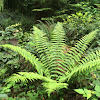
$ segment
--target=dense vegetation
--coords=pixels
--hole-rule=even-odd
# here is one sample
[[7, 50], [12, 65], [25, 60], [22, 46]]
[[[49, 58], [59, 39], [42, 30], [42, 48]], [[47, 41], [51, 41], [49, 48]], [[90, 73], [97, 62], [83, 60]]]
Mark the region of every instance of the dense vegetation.
[[42, 0], [0, 0], [0, 100], [82, 100], [99, 100], [100, 98], [100, 0]]

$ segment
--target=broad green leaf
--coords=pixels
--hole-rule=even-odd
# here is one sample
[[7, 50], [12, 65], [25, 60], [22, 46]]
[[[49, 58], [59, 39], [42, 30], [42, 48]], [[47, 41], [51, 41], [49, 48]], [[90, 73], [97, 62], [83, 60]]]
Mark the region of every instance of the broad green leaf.
[[88, 90], [84, 88], [84, 92], [85, 92], [87, 96], [86, 96], [88, 100], [92, 95], [91, 96], [92, 91], [90, 90]]
[[73, 90], [80, 94], [85, 94], [85, 93], [83, 89], [75, 89]]
[[87, 94], [87, 99], [88, 99], [92, 96], [91, 93], [89, 94]]
[[92, 93], [92, 91], [84, 88], [84, 92], [87, 94]]
[[96, 91], [100, 92], [100, 86], [98, 85], [96, 85], [95, 88]]
[[95, 95], [98, 97], [100, 97], [100, 92], [94, 91]]

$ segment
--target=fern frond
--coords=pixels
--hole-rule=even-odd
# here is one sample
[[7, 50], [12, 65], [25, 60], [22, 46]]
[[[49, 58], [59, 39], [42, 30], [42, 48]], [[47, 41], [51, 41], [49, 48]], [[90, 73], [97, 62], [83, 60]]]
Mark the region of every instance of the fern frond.
[[79, 62], [79, 64], [83, 64], [88, 62], [91, 61], [95, 60], [100, 58], [100, 51], [95, 51], [97, 52], [93, 52], [82, 58]]
[[34, 66], [35, 64], [35, 67], [38, 73], [42, 75], [43, 75], [43, 66], [42, 68], [43, 64], [37, 59], [39, 58], [37, 58], [32, 54], [24, 49], [20, 48], [20, 47], [7, 44], [3, 45], [0, 45], [1, 46], [5, 48], [8, 48], [14, 51], [19, 53], [21, 55], [27, 60]]
[[70, 49], [71, 50], [66, 53], [66, 57], [65, 62], [66, 60], [65, 64], [68, 65], [68, 68], [71, 72], [71, 70], [76, 64], [77, 63], [81, 60], [80, 59], [84, 53], [85, 51], [88, 47], [88, 46], [90, 43], [94, 38], [97, 33], [98, 30], [96, 30], [92, 32], [82, 38], [77, 42], [79, 43], [76, 43], [75, 47], [73, 47]]
[[[47, 65], [47, 68], [51, 64], [49, 63], [50, 58], [49, 58], [49, 53], [48, 53], [50, 48], [50, 44], [47, 37], [47, 38], [45, 33], [43, 33], [44, 32], [39, 29], [37, 27], [34, 27], [34, 30], [33, 33], [34, 33], [34, 41], [35, 41], [36, 50], [40, 56], [39, 57], [42, 63], [43, 64], [44, 70], [45, 71], [46, 69], [45, 69], [45, 63]], [[48, 72], [48, 75], [49, 75], [49, 72]], [[45, 73], [45, 72], [44, 72]], [[47, 73], [47, 72], [46, 72]]]
[[[65, 33], [63, 27], [63, 25], [62, 24], [58, 22], [54, 29], [53, 33], [52, 34], [51, 43], [50, 50], [48, 52], [50, 56], [49, 55], [50, 59], [50, 62], [49, 60], [50, 64], [50, 65], [47, 69], [51, 70], [50, 71], [51, 75], [51, 77], [54, 76], [56, 75], [53, 75], [52, 74], [57, 74], [56, 76], [62, 75], [61, 69], [62, 71], [63, 68], [62, 61], [63, 63], [65, 56], [63, 52], [63, 48], [65, 45]], [[59, 70], [56, 70], [57, 67], [59, 67]], [[66, 74], [63, 73], [64, 76]], [[65, 69], [67, 70], [66, 67]]]
[[49, 31], [47, 27], [46, 26], [42, 21], [38, 20], [39, 22], [39, 24], [35, 25], [40, 28], [38, 29], [41, 29], [45, 34], [46, 32], [46, 36], [49, 32]]
[[47, 52], [49, 43], [48, 42], [48, 38], [47, 38], [45, 33], [42, 32], [44, 31], [42, 31], [36, 27], [34, 25], [33, 30], [34, 28], [33, 34], [34, 32], [34, 39], [37, 52], [41, 55], [42, 54], [48, 53]]
[[[54, 29], [52, 36], [51, 42], [54, 43], [59, 43], [60, 47], [64, 42], [65, 44], [65, 33], [63, 27], [63, 25], [59, 22], [58, 22]], [[60, 44], [61, 44], [61, 45], [60, 46]]]
[[81, 73], [85, 73], [86, 70], [88, 73], [91, 72], [91, 69], [96, 69], [96, 67], [100, 66], [100, 59], [96, 59], [96, 60], [91, 61], [84, 64], [80, 65], [79, 66], [74, 68], [72, 72], [72, 74], [71, 72], [68, 76], [68, 81], [72, 76], [73, 74], [75, 77], [76, 73], [77, 75]]
[[99, 66], [100, 68], [100, 59], [98, 59], [93, 61], [88, 62], [83, 65], [77, 66], [79, 67], [74, 67], [73, 71], [68, 75], [67, 76], [67, 77], [60, 78], [59, 81], [60, 82], [64, 82], [65, 80], [69, 81], [72, 77], [73, 76], [79, 75], [79, 74], [83, 72], [84, 74], [86, 70], [87, 72], [88, 70], [88, 73], [92, 71], [89, 69], [93, 69], [93, 66], [95, 70], [97, 66], [98, 67]]
[[35, 25], [38, 27], [39, 27], [39, 29], [43, 30], [44, 33], [46, 33], [46, 35], [49, 39], [50, 40], [51, 40], [52, 34], [53, 31], [56, 24], [56, 22], [55, 24], [53, 19], [50, 21], [45, 21], [45, 23], [43, 23], [43, 22], [39, 20], [39, 24]]
[[91, 72], [91, 69], [98, 69], [96, 68], [100, 67], [100, 51], [96, 51], [96, 53], [92, 53], [86, 57], [81, 60], [80, 59], [79, 65], [74, 66], [74, 68], [73, 68], [71, 73], [68, 74], [70, 75], [66, 75], [68, 76], [64, 78], [64, 77], [59, 80], [61, 82], [65, 82], [63, 81], [71, 79], [71, 77], [76, 75], [80, 75], [80, 73], [84, 73], [87, 72], [87, 73]]
[[47, 93], [49, 94], [55, 91], [56, 90], [63, 89], [61, 88], [66, 88], [67, 89], [68, 88], [68, 84], [66, 83], [57, 83], [57, 81], [51, 79], [40, 75], [36, 73], [30, 72], [19, 72], [18, 74], [14, 74], [6, 80], [6, 83], [10, 83], [10, 87], [11, 86], [16, 83], [21, 81], [22, 82], [27, 83], [29, 81], [34, 81], [39, 79], [40, 80], [45, 81], [42, 83], [43, 87], [45, 87]]
[[56, 81], [43, 76], [36, 73], [30, 72], [18, 72], [18, 74], [14, 74], [6, 80], [6, 83], [13, 82], [14, 83], [22, 81], [22, 82], [26, 82], [27, 83], [29, 79], [31, 81], [38, 80], [38, 79], [43, 81], [50, 82], [56, 82]]

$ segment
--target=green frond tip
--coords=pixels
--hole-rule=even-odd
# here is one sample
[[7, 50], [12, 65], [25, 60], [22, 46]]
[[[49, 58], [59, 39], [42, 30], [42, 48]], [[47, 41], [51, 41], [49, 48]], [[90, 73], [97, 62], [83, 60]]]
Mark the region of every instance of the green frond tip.
[[43, 87], [47, 90], [46, 91], [48, 94], [49, 95], [53, 92], [59, 90], [63, 88], [67, 88], [66, 89], [68, 88], [68, 84], [67, 83], [63, 83], [51, 82], [47, 83], [46, 82], [42, 83]]
[[[35, 26], [33, 26], [34, 32], [37, 34], [42, 36], [44, 34], [42, 30], [41, 30]], [[40, 33], [41, 33], [41, 34], [40, 35]]]
[[[95, 30], [86, 35], [80, 39], [78, 43], [77, 42], [75, 46], [77, 47], [77, 45], [80, 46], [80, 44], [83, 48], [84, 44], [87, 46], [94, 38], [97, 34], [97, 32], [100, 30], [96, 29], [98, 30]], [[80, 47], [79, 46], [79, 48], [80, 48]]]
[[54, 43], [52, 42], [56, 43], [54, 42], [59, 43], [60, 46], [61, 43], [65, 43], [65, 38], [64, 40], [65, 36], [65, 33], [62, 23], [58, 22], [55, 27], [52, 34], [51, 42]]
[[86, 34], [87, 38], [88, 43], [89, 42], [94, 39], [94, 38], [99, 30], [98, 28], [97, 30], [95, 30], [91, 32], [87, 35]]
[[26, 82], [27, 83], [29, 79], [31, 81], [38, 80], [38, 79], [43, 81], [50, 82], [56, 82], [56, 81], [48, 78], [44, 76], [40, 75], [36, 73], [30, 72], [18, 72], [18, 74], [14, 74], [8, 78], [6, 79], [6, 83], [10, 83], [11, 82], [16, 83], [22, 81], [22, 82]]
[[32, 54], [24, 49], [20, 48], [20, 47], [7, 44], [3, 45], [0, 45], [1, 46], [5, 48], [8, 48], [14, 51], [19, 53], [21, 55], [27, 60], [34, 66], [35, 64], [35, 67], [39, 74], [43, 75], [43, 71], [42, 68], [43, 64], [37, 59], [39, 58], [37, 58]]

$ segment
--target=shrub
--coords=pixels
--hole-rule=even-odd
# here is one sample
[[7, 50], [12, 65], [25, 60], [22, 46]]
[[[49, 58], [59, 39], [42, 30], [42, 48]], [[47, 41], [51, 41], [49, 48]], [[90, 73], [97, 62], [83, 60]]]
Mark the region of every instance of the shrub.
[[77, 41], [79, 39], [93, 30], [100, 28], [99, 27], [99, 20], [95, 20], [95, 18], [100, 18], [98, 17], [94, 17], [96, 16], [92, 15], [88, 12], [84, 13], [80, 12], [76, 12], [76, 14], [70, 14], [72, 15], [65, 17], [67, 18], [62, 19], [65, 21], [63, 22], [67, 38], [67, 42], [68, 40], [70, 45], [74, 45]]

